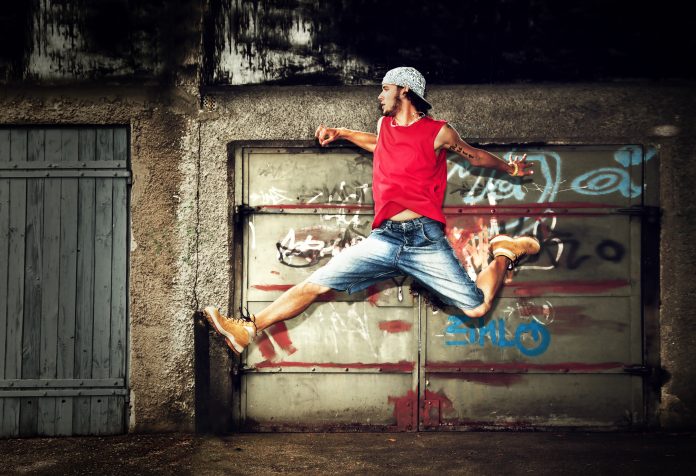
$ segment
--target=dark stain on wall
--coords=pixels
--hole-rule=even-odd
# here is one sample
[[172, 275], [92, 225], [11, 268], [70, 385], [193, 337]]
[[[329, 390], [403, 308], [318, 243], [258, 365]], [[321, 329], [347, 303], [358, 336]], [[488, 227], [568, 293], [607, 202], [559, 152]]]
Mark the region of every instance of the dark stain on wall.
[[185, 63], [190, 52], [198, 50], [200, 39], [200, 21], [204, 6], [202, 0], [184, 0], [177, 2], [162, 0], [53, 0], [49, 2], [38, 0], [12, 1], [0, 11], [0, 74], [6, 81], [31, 80], [75, 80], [114, 79], [134, 80], [151, 79], [169, 81]]
[[432, 83], [481, 83], [527, 81], [587, 81], [642, 78], [696, 78], [696, 63], [690, 59], [696, 47], [696, 20], [675, 0], [652, 1], [642, 0], [449, 0], [428, 2], [417, 0], [184, 0], [177, 2], [163, 0], [16, 0], [6, 3], [0, 11], [0, 81], [47, 80], [151, 80], [170, 82], [181, 69], [202, 63], [204, 85], [272, 83], [329, 84], [359, 84], [375, 82], [390, 67], [407, 64], [420, 68]]
[[25, 69], [26, 53], [30, 44], [32, 1], [26, 0], [5, 3], [0, 11], [0, 80], [6, 80], [20, 76]]
[[163, 0], [79, 0], [84, 11], [80, 27], [90, 51], [106, 58], [124, 58], [135, 75], [141, 77], [159, 77], [166, 80], [172, 79], [178, 68], [183, 65], [187, 54], [198, 47], [202, 6], [200, 0], [190, 0], [175, 2]]
[[[206, 82], [213, 84], [245, 83], [248, 71], [253, 73], [251, 82], [330, 83], [358, 84], [378, 80], [386, 69], [407, 63], [421, 69], [430, 81], [442, 83], [477, 83], [523, 81], [576, 81], [639, 78], [696, 78], [696, 65], [689, 59], [696, 43], [692, 34], [696, 22], [671, 0], [658, 3], [641, 0], [570, 0], [561, 2], [549, 0], [454, 0], [430, 2], [411, 0], [350, 0], [327, 2], [316, 0], [211, 0], [215, 40], [207, 42], [207, 55], [216, 58], [213, 68], [207, 70]], [[235, 52], [243, 68], [224, 62], [224, 50]], [[299, 44], [291, 39], [299, 24], [310, 39]]]

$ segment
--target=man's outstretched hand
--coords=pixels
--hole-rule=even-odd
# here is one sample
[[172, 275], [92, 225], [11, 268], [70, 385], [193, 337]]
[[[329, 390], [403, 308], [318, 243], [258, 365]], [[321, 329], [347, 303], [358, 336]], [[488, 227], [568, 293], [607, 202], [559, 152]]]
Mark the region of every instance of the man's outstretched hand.
[[526, 153], [521, 157], [516, 155], [514, 156], [511, 155], [508, 160], [508, 165], [512, 166], [513, 170], [509, 175], [516, 176], [524, 176], [531, 175], [534, 173], [531, 169], [533, 164], [527, 162], [527, 155]]
[[326, 126], [322, 124], [317, 129], [315, 133], [315, 137], [318, 141], [320, 146], [325, 146], [339, 138], [340, 132], [338, 128], [331, 128]]

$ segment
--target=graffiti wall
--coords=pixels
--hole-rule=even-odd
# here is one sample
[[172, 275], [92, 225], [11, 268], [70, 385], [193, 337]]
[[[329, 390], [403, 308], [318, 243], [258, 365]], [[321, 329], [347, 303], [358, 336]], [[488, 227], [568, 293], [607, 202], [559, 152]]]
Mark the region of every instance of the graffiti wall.
[[[448, 222], [445, 232], [459, 260], [473, 279], [490, 263], [488, 241], [500, 233], [535, 235], [542, 244], [542, 251], [508, 274], [504, 288], [491, 313], [485, 319], [472, 319], [444, 306], [408, 278], [394, 278], [355, 294], [329, 293], [299, 317], [269, 329], [247, 353], [244, 370], [256, 396], [276, 386], [274, 374], [298, 373], [297, 405], [289, 404], [279, 415], [269, 415], [261, 406], [241, 410], [261, 430], [271, 416], [276, 426], [293, 428], [356, 423], [349, 411], [343, 420], [333, 418], [346, 402], [328, 400], [308, 409], [301, 403], [320, 388], [336, 385], [373, 398], [374, 413], [361, 423], [400, 429], [505, 426], [623, 426], [641, 421], [641, 379], [626, 374], [625, 369], [641, 364], [640, 259], [640, 217], [644, 164], [657, 160], [655, 150], [630, 145], [603, 147], [561, 147], [525, 150], [510, 148], [490, 149], [502, 156], [526, 153], [536, 172], [532, 177], [513, 178], [473, 167], [450, 155], [445, 210]], [[244, 302], [254, 313], [344, 250], [369, 236], [372, 217], [370, 157], [351, 149], [326, 152], [257, 149], [244, 155], [244, 196], [249, 206], [244, 226], [246, 248]], [[478, 414], [491, 397], [498, 403], [494, 413]], [[539, 405], [536, 400], [542, 391], [555, 406]], [[384, 415], [385, 394], [392, 410]], [[391, 375], [389, 381], [364, 375]]]

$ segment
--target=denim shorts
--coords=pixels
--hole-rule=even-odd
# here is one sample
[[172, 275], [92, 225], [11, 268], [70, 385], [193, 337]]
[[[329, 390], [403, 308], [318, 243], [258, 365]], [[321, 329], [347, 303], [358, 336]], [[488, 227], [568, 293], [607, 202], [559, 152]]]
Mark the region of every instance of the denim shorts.
[[426, 217], [401, 222], [388, 220], [372, 231], [368, 238], [334, 256], [326, 265], [315, 272], [308, 278], [309, 282], [329, 287], [335, 290], [351, 293], [362, 290], [377, 282], [399, 276], [409, 276], [433, 293], [445, 304], [464, 310], [473, 309], [483, 303], [484, 297], [482, 292], [471, 279], [460, 263], [446, 237], [441, 223]]

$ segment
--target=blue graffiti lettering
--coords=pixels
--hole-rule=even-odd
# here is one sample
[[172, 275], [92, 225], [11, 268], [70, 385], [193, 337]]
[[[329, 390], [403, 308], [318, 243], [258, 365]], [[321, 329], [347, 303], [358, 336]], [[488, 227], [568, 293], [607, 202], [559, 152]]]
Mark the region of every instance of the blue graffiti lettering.
[[[515, 333], [515, 340], [521, 353], [527, 356], [538, 356], [546, 351], [550, 343], [550, 334], [547, 328], [535, 321], [519, 325]], [[532, 347], [527, 347], [521, 343], [523, 342], [522, 336], [528, 333], [533, 338], [534, 343]]]
[[577, 177], [573, 180], [572, 185], [573, 190], [584, 195], [601, 195], [610, 194], [618, 191], [625, 197], [634, 198], [640, 195], [642, 191], [641, 187], [633, 183], [629, 174], [626, 170], [612, 167], [604, 167], [588, 172]]
[[[468, 163], [457, 160], [452, 161], [451, 167], [448, 173], [448, 182], [454, 178], [466, 179], [475, 177], [474, 182], [467, 188], [461, 190], [463, 204], [474, 205], [481, 203], [487, 203], [491, 199], [500, 202], [506, 199], [512, 199], [518, 201], [529, 199], [528, 194], [540, 194], [534, 201], [541, 203], [553, 202], [559, 189], [561, 173], [561, 158], [559, 154], [554, 152], [545, 152], [541, 153], [527, 153], [527, 162], [538, 162], [535, 166], [536, 181], [539, 185], [531, 189], [520, 181], [511, 181], [506, 178], [501, 179], [496, 171], [478, 168]], [[506, 159], [517, 152], [510, 152], [503, 155]]]
[[505, 319], [493, 319], [484, 325], [481, 319], [471, 319], [465, 316], [449, 316], [446, 331], [447, 335], [457, 335], [459, 340], [446, 340], [445, 344], [449, 346], [464, 346], [477, 344], [482, 348], [488, 340], [494, 347], [515, 347], [524, 355], [531, 357], [543, 354], [549, 347], [551, 340], [551, 335], [545, 326], [535, 321], [520, 324], [515, 331], [513, 339], [509, 340]]

